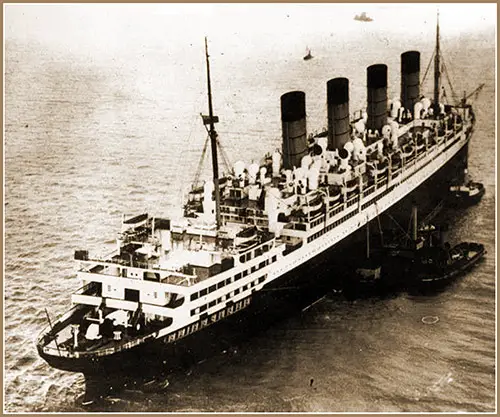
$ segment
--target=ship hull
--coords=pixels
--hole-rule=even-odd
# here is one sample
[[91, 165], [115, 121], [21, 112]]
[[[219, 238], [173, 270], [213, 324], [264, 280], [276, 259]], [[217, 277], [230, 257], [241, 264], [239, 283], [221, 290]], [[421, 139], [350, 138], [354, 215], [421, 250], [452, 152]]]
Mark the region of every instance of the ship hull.
[[[168, 335], [162, 338], [152, 339], [134, 348], [105, 356], [86, 356], [78, 358], [47, 355], [39, 348], [39, 353], [51, 366], [67, 371], [80, 372], [86, 375], [126, 374], [137, 373], [143, 375], [149, 372], [157, 373], [188, 366], [224, 350], [274, 323], [302, 310], [319, 298], [333, 289], [340, 289], [349, 269], [355, 265], [356, 259], [353, 255], [365, 239], [364, 228], [360, 228], [326, 250], [279, 277], [241, 301], [237, 310], [212, 321], [208, 318], [207, 324], [200, 326], [200, 329], [174, 341], [168, 339]], [[460, 177], [467, 166], [468, 142], [444, 165], [423, 183], [388, 210], [393, 218], [408, 220], [411, 206], [416, 203], [424, 216], [432, 210], [446, 194], [452, 179]]]

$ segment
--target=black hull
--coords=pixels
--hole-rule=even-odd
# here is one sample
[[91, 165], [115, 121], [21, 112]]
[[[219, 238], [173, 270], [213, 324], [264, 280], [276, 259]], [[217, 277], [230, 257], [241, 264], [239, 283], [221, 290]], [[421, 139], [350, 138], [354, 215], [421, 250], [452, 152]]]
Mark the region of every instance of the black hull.
[[[300, 311], [333, 289], [340, 289], [356, 261], [352, 255], [365, 242], [365, 230], [361, 228], [332, 247], [267, 285], [263, 289], [252, 294], [250, 304], [239, 311], [174, 342], [167, 343], [165, 339], [154, 339], [135, 348], [103, 357], [67, 358], [55, 356], [48, 356], [39, 350], [40, 355], [53, 367], [72, 372], [80, 372], [86, 375], [129, 374], [135, 373], [143, 375], [149, 372], [162, 372], [188, 366], [220, 352], [232, 344], [237, 343], [266, 328], [271, 324], [286, 318]], [[451, 179], [456, 178], [467, 165], [468, 144], [461, 151], [428, 180], [390, 209], [391, 216], [407, 220], [413, 203], [418, 203], [420, 213], [429, 213], [441, 200], [449, 188]]]

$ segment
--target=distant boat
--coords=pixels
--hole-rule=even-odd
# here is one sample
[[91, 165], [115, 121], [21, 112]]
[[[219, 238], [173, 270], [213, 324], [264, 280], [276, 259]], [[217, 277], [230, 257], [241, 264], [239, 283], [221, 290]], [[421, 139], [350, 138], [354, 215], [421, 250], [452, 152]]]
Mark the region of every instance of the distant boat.
[[312, 53], [311, 55], [311, 51], [308, 47], [306, 50], [306, 55], [302, 58], [305, 60], [309, 60], [313, 58]]
[[362, 12], [361, 15], [356, 15], [354, 18], [354, 20], [365, 22], [370, 22], [374, 20], [370, 17], [366, 15], [366, 12]]

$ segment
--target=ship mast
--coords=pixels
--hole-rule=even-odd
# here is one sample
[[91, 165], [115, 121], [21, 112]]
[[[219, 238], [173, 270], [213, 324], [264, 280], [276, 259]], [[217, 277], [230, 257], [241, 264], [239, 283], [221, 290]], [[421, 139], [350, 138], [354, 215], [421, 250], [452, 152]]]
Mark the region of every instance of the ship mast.
[[212, 97], [211, 90], [210, 72], [208, 48], [207, 41], [207, 37], [205, 37], [206, 66], [207, 70], [208, 101], [209, 110], [209, 114], [208, 118], [204, 117], [204, 124], [209, 124], [209, 133], [211, 145], [213, 176], [215, 198], [216, 220], [216, 227], [218, 231], [221, 225], [220, 212], [220, 199], [218, 166], [217, 149], [217, 133], [215, 130], [214, 124], [218, 121], [218, 117], [213, 115]]
[[436, 39], [436, 46], [434, 62], [434, 104], [433, 108], [435, 117], [438, 118], [440, 111], [439, 97], [440, 95], [440, 54], [439, 31], [439, 10], [437, 16]]

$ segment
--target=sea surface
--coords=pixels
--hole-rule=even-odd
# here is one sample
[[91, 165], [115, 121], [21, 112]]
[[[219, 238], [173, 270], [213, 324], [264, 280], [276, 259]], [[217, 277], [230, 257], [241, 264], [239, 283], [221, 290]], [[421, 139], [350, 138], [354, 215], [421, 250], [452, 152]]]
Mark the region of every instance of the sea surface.
[[[341, 293], [330, 292], [316, 304], [189, 369], [166, 377], [159, 390], [149, 393], [132, 385], [86, 409], [81, 401], [85, 388], [84, 376], [52, 369], [37, 355], [34, 339], [47, 324], [47, 313], [53, 320], [70, 306], [70, 294], [81, 286], [75, 278], [74, 250], [83, 248], [104, 253], [111, 251], [123, 214], [132, 215], [146, 211], [162, 216], [178, 216], [183, 195], [199, 170], [201, 179], [211, 174], [209, 156], [198, 169], [206, 134], [199, 114], [207, 112], [203, 38], [185, 40], [181, 35], [149, 43], [131, 43], [106, 54], [106, 38], [96, 50], [57, 46], [49, 41], [8, 38], [5, 43], [5, 200], [4, 361], [5, 412], [148, 412], [492, 412], [496, 410], [495, 147], [495, 35], [492, 31], [443, 37], [443, 50], [457, 96], [486, 84], [474, 101], [478, 123], [469, 151], [469, 174], [486, 186], [486, 193], [478, 206], [446, 212], [452, 244], [463, 240], [484, 242], [488, 253], [481, 263], [442, 292], [421, 297], [403, 292], [386, 297], [367, 297], [348, 301]], [[269, 41], [262, 37], [221, 36], [209, 41], [215, 114], [221, 117], [217, 129], [228, 162], [260, 160], [264, 153], [281, 147], [280, 95], [297, 88], [306, 92], [309, 132], [326, 126], [326, 81], [342, 75], [350, 79], [351, 111], [362, 108], [366, 99], [366, 66], [383, 62], [389, 66], [390, 98], [399, 94], [400, 53], [414, 48], [422, 52], [422, 77], [433, 52], [433, 36], [398, 36], [382, 30], [363, 29], [354, 36], [344, 37], [332, 29], [307, 35], [314, 59], [304, 62], [305, 44]], [[437, 316], [436, 324], [424, 324], [423, 317]]]

